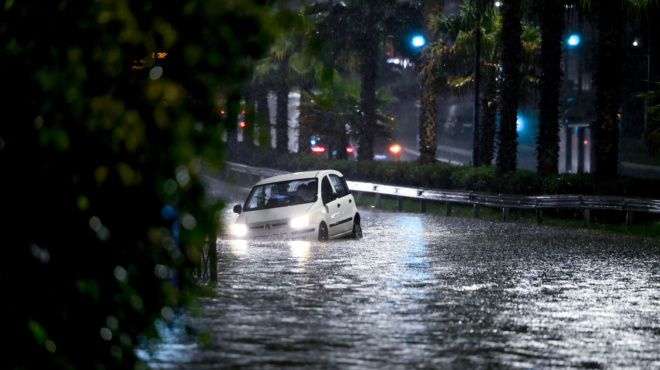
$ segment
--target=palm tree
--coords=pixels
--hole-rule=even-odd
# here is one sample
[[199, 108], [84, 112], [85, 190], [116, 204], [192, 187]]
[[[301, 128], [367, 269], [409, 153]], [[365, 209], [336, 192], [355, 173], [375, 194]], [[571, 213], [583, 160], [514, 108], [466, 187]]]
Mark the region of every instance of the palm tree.
[[[482, 3], [483, 9], [479, 10], [476, 4], [465, 2], [460, 8], [459, 13], [455, 16], [449, 16], [438, 21], [438, 27], [452, 47], [447, 49], [443, 56], [447, 57], [453, 55], [454, 67], [447, 81], [447, 88], [460, 93], [465, 91], [467, 87], [474, 86], [475, 98], [479, 96], [479, 102], [475, 102], [474, 113], [480, 112], [480, 117], [474, 117], [473, 127], [477, 126], [473, 136], [473, 165], [488, 164], [492, 162], [493, 157], [497, 107], [497, 88], [496, 81], [500, 73], [500, 59], [501, 17], [494, 7]], [[470, 59], [473, 63], [478, 62], [479, 68], [467, 68], [470, 64]], [[471, 52], [476, 49], [477, 37], [479, 41], [479, 52]], [[474, 72], [478, 71], [479, 76]]]
[[[451, 46], [437, 52], [444, 58], [452, 58], [455, 63], [445, 63], [455, 67], [447, 71], [450, 75], [446, 81], [448, 90], [464, 94], [468, 88], [477, 84], [477, 80], [474, 69], [468, 67], [476, 58], [472, 52], [475, 48], [477, 35], [480, 35], [480, 44], [479, 73], [482, 77], [480, 97], [480, 113], [478, 134], [473, 145], [479, 147], [476, 151], [477, 164], [490, 164], [494, 156], [494, 142], [496, 130], [497, 111], [500, 101], [497, 94], [502, 65], [501, 31], [502, 17], [494, 6], [486, 6], [479, 17], [477, 6], [467, 2], [461, 6], [457, 15], [443, 18], [437, 21], [437, 27]], [[538, 78], [535, 72], [540, 46], [540, 29], [526, 22], [522, 22], [522, 33], [520, 37], [522, 48], [522, 63], [521, 90], [532, 93], [536, 88]], [[480, 32], [476, 32], [479, 19]]]
[[254, 74], [254, 78], [256, 82], [270, 86], [274, 89], [276, 101], [276, 120], [275, 124], [276, 136], [276, 151], [280, 154], [288, 154], [289, 131], [288, 102], [289, 94], [294, 86], [300, 86], [307, 78], [306, 74], [311, 70], [305, 66], [301, 67], [301, 63], [307, 50], [310, 32], [310, 23], [304, 14], [291, 14], [283, 12], [291, 27], [281, 33], [277, 39], [271, 46], [268, 55], [257, 63]]
[[556, 174], [558, 170], [559, 140], [559, 97], [562, 73], [561, 68], [562, 35], [564, 27], [564, 4], [555, 0], [543, 0], [539, 6], [540, 14], [542, 42], [540, 60], [541, 69], [540, 86], [539, 119], [539, 133], [537, 139], [537, 172], [539, 176], [544, 177], [551, 174]]
[[592, 4], [596, 10], [598, 34], [597, 47], [597, 64], [594, 79], [596, 87], [596, 121], [591, 125], [594, 136], [595, 173], [598, 178], [605, 179], [610, 179], [618, 177], [620, 124], [619, 119], [619, 108], [621, 101], [620, 93], [622, 84], [620, 69], [622, 55], [621, 48], [621, 38], [626, 18], [625, 6], [630, 10], [649, 12], [657, 7], [659, 2], [655, 0], [625, 0], [600, 0], [595, 2], [585, 1]]
[[378, 130], [378, 122], [376, 92], [376, 84], [378, 68], [378, 60], [381, 42], [389, 31], [386, 25], [400, 16], [398, 11], [402, 4], [394, 0], [383, 0], [378, 2], [371, 0], [351, 0], [353, 1], [332, 2], [316, 5], [317, 13], [322, 15], [319, 24], [319, 33], [325, 37], [327, 54], [324, 63], [331, 64], [335, 67], [340, 67], [341, 63], [350, 59], [349, 55], [356, 52], [359, 62], [358, 70], [360, 77], [360, 120], [359, 131], [355, 133], [358, 139], [358, 160], [373, 160], [373, 146], [375, 134]]
[[497, 173], [504, 174], [515, 171], [517, 166], [517, 112], [520, 96], [521, 76], [520, 67], [522, 60], [521, 27], [520, 14], [520, 0], [508, 0], [502, 3], [502, 70], [500, 118], [500, 127], [498, 134]]
[[[334, 77], [330, 80], [319, 80], [315, 88], [303, 91], [300, 108], [300, 127], [310, 133], [321, 138], [326, 144], [330, 158], [333, 150], [337, 150], [337, 159], [345, 159], [345, 153], [343, 149], [348, 145], [350, 136], [364, 129], [360, 126], [363, 122], [360, 118], [359, 100], [361, 92], [360, 81], [356, 79], [346, 80], [341, 78], [335, 70]], [[376, 91], [375, 103], [377, 107], [375, 111], [376, 119], [385, 125], [377, 125], [373, 132], [376, 137], [387, 137], [395, 122], [393, 115], [377, 108], [395, 101], [388, 89], [381, 88]]]
[[441, 73], [439, 51], [443, 49], [444, 45], [438, 43], [435, 30], [433, 30], [433, 19], [438, 19], [442, 12], [442, 7], [440, 3], [429, 0], [423, 2], [423, 28], [425, 36], [428, 42], [422, 51], [422, 55], [418, 77], [422, 88], [421, 95], [421, 101], [419, 131], [419, 146], [420, 156], [418, 160], [422, 164], [427, 164], [435, 162], [435, 158], [437, 147], [436, 137], [437, 115], [437, 99], [439, 88], [439, 81]]

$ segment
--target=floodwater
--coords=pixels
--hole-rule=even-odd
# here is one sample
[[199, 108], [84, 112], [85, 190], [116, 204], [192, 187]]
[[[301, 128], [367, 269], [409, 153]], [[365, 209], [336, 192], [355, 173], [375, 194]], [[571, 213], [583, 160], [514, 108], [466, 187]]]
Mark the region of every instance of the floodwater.
[[218, 281], [213, 298], [201, 298], [198, 313], [181, 315], [175, 322], [162, 326], [165, 342], [139, 351], [153, 369], [210, 369], [228, 367], [267, 368], [452, 368], [511, 368], [515, 369], [572, 368], [660, 368], [660, 241], [587, 231], [459, 218], [368, 210], [363, 212], [364, 239], [322, 242], [244, 242], [218, 241]]

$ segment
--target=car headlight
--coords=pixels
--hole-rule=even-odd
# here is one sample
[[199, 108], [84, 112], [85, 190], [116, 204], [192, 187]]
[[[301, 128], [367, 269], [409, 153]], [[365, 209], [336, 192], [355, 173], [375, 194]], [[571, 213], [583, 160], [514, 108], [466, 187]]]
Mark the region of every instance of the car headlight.
[[303, 216], [293, 218], [290, 222], [290, 226], [295, 229], [298, 229], [306, 226], [309, 225], [309, 218], [308, 214]]
[[230, 233], [235, 236], [243, 236], [247, 235], [248, 230], [247, 225], [243, 224], [232, 224], [230, 227]]

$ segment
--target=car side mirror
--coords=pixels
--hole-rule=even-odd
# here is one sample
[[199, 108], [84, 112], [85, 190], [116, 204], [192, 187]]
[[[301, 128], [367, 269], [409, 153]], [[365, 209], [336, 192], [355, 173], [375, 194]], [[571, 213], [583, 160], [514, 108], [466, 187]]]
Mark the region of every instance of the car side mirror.
[[243, 206], [239, 204], [234, 206], [233, 211], [234, 213], [241, 214], [243, 210], [242, 207]]
[[323, 198], [324, 203], [328, 203], [333, 201], [337, 199], [338, 199], [338, 197], [337, 193], [334, 192], [330, 194], [326, 194]]

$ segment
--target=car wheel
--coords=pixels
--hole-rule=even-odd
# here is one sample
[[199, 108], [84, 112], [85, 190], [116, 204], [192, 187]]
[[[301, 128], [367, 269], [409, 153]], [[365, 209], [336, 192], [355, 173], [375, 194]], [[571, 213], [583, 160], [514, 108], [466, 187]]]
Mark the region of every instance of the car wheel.
[[359, 223], [355, 223], [353, 224], [352, 237], [355, 239], [361, 239], [363, 235], [361, 226]]
[[319, 230], [318, 239], [320, 241], [327, 241], [328, 239], [328, 231], [327, 227], [325, 223], [321, 223], [319, 226]]

